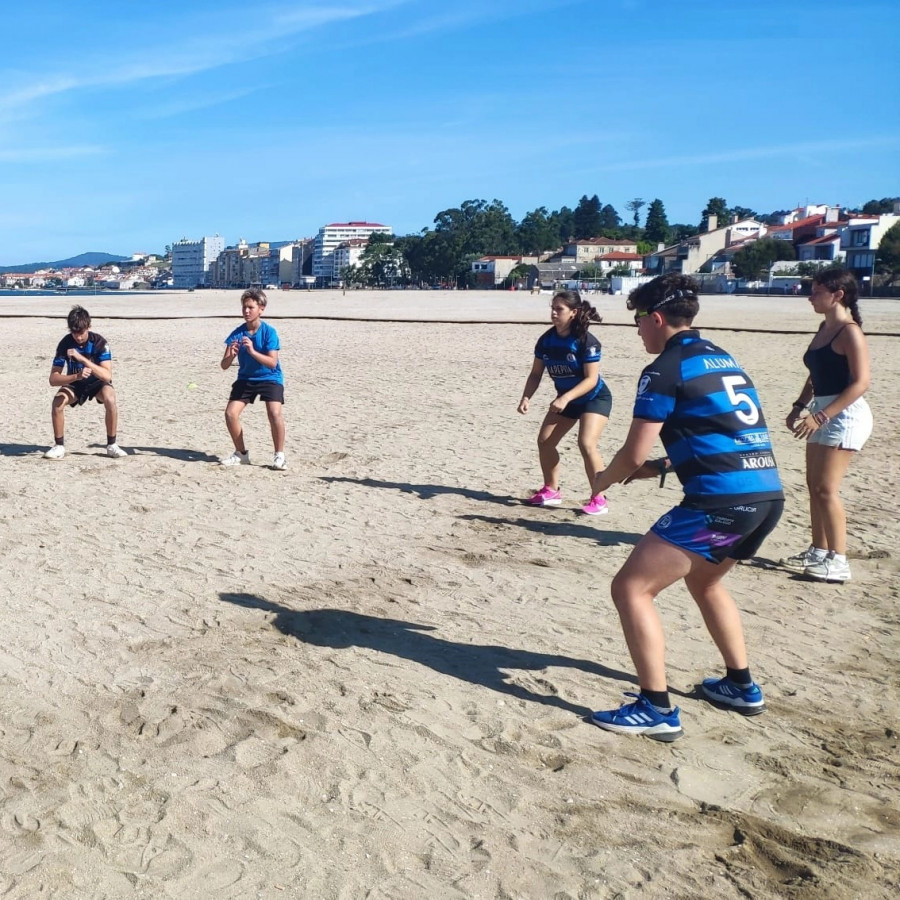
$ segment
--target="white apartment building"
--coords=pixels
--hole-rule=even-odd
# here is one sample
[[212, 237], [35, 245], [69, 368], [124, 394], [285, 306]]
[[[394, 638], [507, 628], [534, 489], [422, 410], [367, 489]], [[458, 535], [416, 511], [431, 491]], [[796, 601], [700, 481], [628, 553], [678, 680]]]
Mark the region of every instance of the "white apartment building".
[[174, 288], [191, 288], [208, 285], [207, 275], [210, 266], [225, 249], [224, 239], [218, 235], [210, 237], [204, 237], [197, 242], [184, 238], [172, 244], [172, 262], [173, 284]]
[[334, 223], [320, 228], [315, 240], [312, 264], [312, 274], [317, 280], [329, 283], [339, 280], [339, 268], [335, 266], [334, 251], [343, 243], [361, 239], [366, 241], [372, 233], [392, 234], [392, 228], [381, 224], [358, 221], [344, 223]]

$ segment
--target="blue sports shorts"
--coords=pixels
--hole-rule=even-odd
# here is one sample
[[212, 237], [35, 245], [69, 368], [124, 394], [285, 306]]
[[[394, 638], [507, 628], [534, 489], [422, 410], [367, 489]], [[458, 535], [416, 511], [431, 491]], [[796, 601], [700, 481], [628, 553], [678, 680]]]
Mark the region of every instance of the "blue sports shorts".
[[651, 531], [664, 540], [716, 563], [729, 559], [746, 560], [754, 556], [780, 519], [784, 506], [784, 500], [749, 501], [741, 505], [705, 510], [677, 506], [666, 513], [651, 527]]
[[597, 396], [588, 401], [578, 400], [571, 402], [561, 411], [560, 415], [567, 418], [578, 419], [585, 413], [593, 413], [609, 417], [612, 405], [612, 397], [609, 388], [604, 384]]

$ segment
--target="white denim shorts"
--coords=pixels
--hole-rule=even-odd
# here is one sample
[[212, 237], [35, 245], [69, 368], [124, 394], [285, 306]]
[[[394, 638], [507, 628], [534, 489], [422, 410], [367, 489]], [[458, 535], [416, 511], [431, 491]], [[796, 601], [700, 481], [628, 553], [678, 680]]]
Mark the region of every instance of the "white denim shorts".
[[[807, 442], [854, 451], [861, 450], [873, 431], [873, 417], [869, 406], [864, 398], [860, 398], [835, 416], [825, 425], [817, 429]], [[811, 414], [823, 409], [833, 401], [837, 395], [815, 397], [808, 407]]]

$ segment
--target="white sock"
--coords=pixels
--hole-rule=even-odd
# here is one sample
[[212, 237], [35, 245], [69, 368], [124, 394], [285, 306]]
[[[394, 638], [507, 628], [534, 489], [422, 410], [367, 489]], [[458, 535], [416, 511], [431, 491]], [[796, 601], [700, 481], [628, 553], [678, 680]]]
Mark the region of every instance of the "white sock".
[[825, 549], [817, 548], [813, 546], [811, 549], [811, 553], [814, 558], [818, 560], [822, 560], [827, 556], [829, 551]]

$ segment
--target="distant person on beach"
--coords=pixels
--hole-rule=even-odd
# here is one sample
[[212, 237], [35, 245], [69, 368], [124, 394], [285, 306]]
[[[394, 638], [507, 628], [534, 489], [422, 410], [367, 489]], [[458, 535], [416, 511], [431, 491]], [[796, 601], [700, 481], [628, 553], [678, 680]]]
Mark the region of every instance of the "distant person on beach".
[[240, 298], [244, 322], [229, 335], [225, 342], [226, 347], [220, 366], [227, 371], [238, 358], [238, 376], [232, 387], [225, 413], [226, 425], [234, 445], [234, 452], [220, 461], [223, 466], [250, 465], [250, 460], [243, 435], [241, 416], [247, 404], [253, 404], [258, 396], [265, 404], [274, 446], [273, 469], [286, 470], [286, 460], [284, 451], [285, 431], [283, 416], [284, 388], [283, 374], [279, 361], [280, 341], [275, 328], [261, 320], [267, 305], [267, 297], [262, 289], [247, 289]]
[[[617, 710], [595, 712], [590, 721], [609, 731], [645, 735], [664, 742], [681, 737], [680, 710], [670, 704], [665, 666], [665, 637], [654, 602], [659, 592], [682, 579], [701, 612], [707, 628], [724, 660], [727, 675], [703, 680], [701, 690], [708, 700], [748, 716], [765, 711], [762, 692], [751, 676], [738, 607], [721, 582], [737, 561], [752, 558], [781, 516], [785, 502], [765, 420], [753, 382], [728, 353], [702, 337], [691, 325], [699, 309], [699, 284], [687, 275], [663, 275], [635, 289], [627, 300], [647, 353], [659, 354], [640, 374], [632, 423], [625, 443], [595, 482], [594, 493], [603, 493], [613, 484], [664, 474], [671, 466], [684, 488], [683, 502], [662, 516], [639, 542], [612, 582], [611, 593], [638, 676], [639, 694]], [[646, 460], [657, 438], [661, 439], [667, 455], [650, 463]]]
[[825, 317], [802, 360], [810, 373], [786, 420], [787, 426], [798, 439], [806, 440], [806, 478], [809, 495], [812, 541], [808, 549], [780, 561], [785, 567], [821, 581], [843, 582], [851, 579], [847, 556], [846, 516], [839, 495], [840, 485], [856, 452], [862, 449], [873, 429], [872, 413], [863, 395], [869, 386], [870, 374], [868, 350], [858, 306], [858, 286], [854, 276], [844, 269], [831, 269], [814, 276], [810, 300], [814, 312]]
[[[541, 507], [561, 505], [559, 442], [578, 422], [579, 426], [578, 441], [588, 481], [591, 486], [604, 464], [598, 449], [599, 439], [609, 417], [612, 402], [611, 393], [600, 376], [601, 343], [589, 331], [589, 324], [602, 321], [595, 308], [581, 298], [577, 291], [564, 290], [556, 292], [551, 301], [551, 320], [554, 325], [537, 340], [534, 353], [535, 358], [518, 406], [518, 413], [527, 414], [531, 398], [537, 389], [545, 370], [549, 373], [557, 392], [542, 422], [538, 437], [538, 450], [544, 485], [526, 502]], [[609, 512], [603, 493], [594, 492], [581, 510], [588, 515], [600, 515]]]
[[51, 418], [55, 444], [42, 455], [47, 459], [62, 459], [65, 455], [65, 411], [67, 406], [78, 407], [92, 399], [104, 405], [106, 430], [106, 455], [111, 458], [120, 458], [127, 455], [117, 444], [118, 413], [116, 395], [112, 382], [112, 357], [108, 343], [102, 336], [90, 330], [91, 318], [87, 310], [80, 306], [73, 306], [67, 317], [69, 333], [58, 343], [49, 378], [50, 385], [58, 388], [51, 407]]

